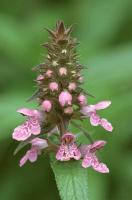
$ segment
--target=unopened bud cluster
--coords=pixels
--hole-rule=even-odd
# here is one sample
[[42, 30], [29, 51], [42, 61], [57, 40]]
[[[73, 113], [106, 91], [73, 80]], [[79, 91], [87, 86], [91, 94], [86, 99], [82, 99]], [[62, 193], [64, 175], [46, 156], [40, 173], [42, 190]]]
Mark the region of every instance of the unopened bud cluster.
[[[13, 139], [23, 142], [23, 141], [31, 144], [31, 148], [20, 161], [20, 167], [28, 160], [32, 162], [36, 161], [38, 156], [43, 150], [48, 152], [52, 151], [56, 153], [56, 159], [59, 161], [68, 161], [72, 159], [77, 160], [82, 159], [82, 167], [86, 168], [91, 166], [97, 171], [105, 173], [109, 171], [105, 164], [99, 162], [95, 154], [96, 151], [104, 146], [106, 142], [101, 140], [88, 145], [85, 144], [78, 147], [75, 134], [70, 132], [68, 127], [71, 121], [76, 120], [83, 120], [89, 117], [91, 125], [95, 126], [100, 125], [106, 130], [111, 132], [113, 130], [111, 123], [97, 114], [98, 110], [107, 108], [112, 103], [109, 101], [103, 101], [93, 105], [89, 105], [87, 102], [87, 98], [86, 94], [81, 86], [83, 78], [81, 75], [81, 71], [84, 67], [79, 64], [76, 51], [77, 41], [73, 38], [71, 36], [72, 27], [66, 28], [62, 22], [58, 20], [55, 31], [48, 29], [50, 36], [49, 41], [43, 45], [47, 50], [47, 55], [44, 63], [43, 63], [32, 69], [37, 71], [38, 75], [36, 79], [37, 87], [37, 92], [33, 95], [32, 99], [35, 99], [39, 104], [39, 109], [35, 110], [24, 108], [18, 110], [18, 112], [27, 117], [26, 122], [14, 129], [13, 135]], [[52, 140], [52, 136], [57, 133], [58, 141]]]

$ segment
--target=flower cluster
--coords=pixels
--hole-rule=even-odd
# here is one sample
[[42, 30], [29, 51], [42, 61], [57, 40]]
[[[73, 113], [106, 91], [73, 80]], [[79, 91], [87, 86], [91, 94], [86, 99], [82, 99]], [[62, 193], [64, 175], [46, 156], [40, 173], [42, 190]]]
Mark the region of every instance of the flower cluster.
[[[34, 95], [30, 99], [37, 100], [39, 108], [34, 110], [26, 108], [22, 108], [18, 110], [19, 113], [26, 117], [26, 122], [14, 129], [12, 136], [14, 140], [21, 142], [18, 149], [25, 144], [31, 144], [31, 149], [27, 151], [23, 158], [20, 161], [20, 166], [23, 166], [28, 159], [31, 162], [35, 162], [37, 158], [43, 151], [49, 152], [54, 152], [56, 160], [61, 161], [68, 161], [72, 159], [77, 160], [82, 160], [82, 167], [86, 168], [91, 167], [95, 170], [102, 173], [108, 173], [109, 171], [106, 165], [100, 162], [96, 155], [96, 151], [102, 148], [107, 143], [101, 140], [97, 141], [92, 140], [92, 144], [82, 144], [78, 146], [76, 138], [78, 137], [69, 131], [69, 124], [72, 123], [76, 126], [75, 120], [81, 121], [89, 118], [90, 122], [92, 126], [100, 126], [111, 133], [113, 128], [110, 122], [106, 119], [99, 116], [97, 111], [107, 108], [112, 103], [109, 101], [102, 101], [94, 105], [90, 105], [87, 101], [87, 96], [82, 87], [83, 79], [81, 72], [83, 66], [79, 64], [76, 49], [77, 41], [73, 38], [71, 36], [72, 27], [66, 28], [62, 22], [58, 20], [55, 31], [48, 29], [50, 36], [50, 40], [46, 43], [42, 45], [47, 48], [48, 53], [45, 60], [45, 63], [42, 63], [32, 69], [38, 72], [38, 76], [35, 80], [38, 88]], [[83, 130], [80, 125], [76, 127], [83, 132]], [[58, 138], [54, 141], [54, 134]], [[85, 135], [86, 137], [86, 130]]]

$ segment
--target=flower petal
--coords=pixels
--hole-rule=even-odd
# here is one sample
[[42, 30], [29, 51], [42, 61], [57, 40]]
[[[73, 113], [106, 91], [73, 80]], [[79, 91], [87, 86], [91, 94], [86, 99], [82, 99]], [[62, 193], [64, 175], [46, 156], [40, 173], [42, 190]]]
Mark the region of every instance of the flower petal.
[[99, 163], [98, 165], [94, 165], [92, 166], [94, 170], [95, 170], [101, 173], [109, 173], [109, 170], [107, 166], [103, 163]]
[[107, 119], [102, 118], [100, 122], [100, 125], [106, 130], [110, 132], [112, 132], [113, 128], [111, 123], [106, 120]]
[[92, 114], [96, 112], [95, 107], [94, 105], [90, 105], [86, 106], [83, 106], [81, 110], [81, 114], [82, 113], [87, 116], [90, 117], [91, 115]]
[[95, 105], [95, 109], [98, 110], [104, 109], [110, 106], [111, 102], [112, 101], [102, 101], [96, 104]]
[[36, 148], [33, 148], [27, 152], [28, 154], [28, 158], [30, 162], [35, 162], [36, 161], [38, 156], [38, 152]]
[[91, 166], [92, 164], [92, 159], [93, 161], [92, 154], [88, 153], [88, 155], [87, 153], [82, 162], [82, 167], [87, 168]]
[[33, 141], [32, 139], [30, 143], [33, 144], [31, 145], [38, 148], [41, 149], [47, 148], [48, 146], [47, 140], [39, 138], [34, 138]]
[[90, 117], [90, 121], [91, 125], [96, 126], [98, 126], [100, 123], [100, 117], [95, 113], [93, 113]]
[[18, 109], [17, 112], [19, 112], [19, 113], [24, 115], [27, 116], [32, 117], [36, 116], [37, 117], [38, 116], [39, 118], [39, 114], [40, 115], [38, 110], [36, 110], [25, 108], [20, 108], [22, 109]]
[[17, 140], [18, 141], [23, 141], [30, 137], [31, 135], [31, 131], [29, 125], [29, 121], [26, 121], [24, 124], [15, 128], [13, 134], [12, 135], [13, 139]]
[[38, 119], [31, 117], [30, 119], [26, 121], [23, 125], [21, 125], [14, 129], [14, 131], [12, 135], [13, 139], [17, 140], [18, 141], [23, 141], [27, 139], [31, 136], [31, 134], [37, 135], [40, 134], [41, 128], [39, 124]]
[[95, 152], [95, 151], [100, 149], [106, 145], [106, 141], [100, 140], [99, 141], [95, 141], [91, 146], [90, 150], [93, 152]]
[[22, 158], [19, 163], [19, 166], [22, 167], [27, 161], [28, 160], [31, 162], [35, 162], [37, 160], [38, 154], [38, 150], [35, 148], [31, 148], [31, 149], [26, 152], [26, 153]]
[[33, 117], [32, 116], [29, 120], [29, 124], [31, 132], [33, 135], [37, 135], [40, 134], [41, 130], [40, 123], [39, 125], [39, 120], [37, 118]]
[[69, 147], [70, 158], [72, 158], [76, 160], [79, 160], [81, 158], [81, 154], [79, 149], [77, 148], [76, 144], [74, 144]]
[[19, 163], [20, 168], [21, 167], [27, 162], [28, 158], [28, 154], [26, 153], [21, 159]]
[[95, 156], [97, 155], [93, 155], [92, 166], [95, 171], [97, 171], [101, 173], [109, 173], [109, 169], [107, 167], [104, 163], [100, 163], [97, 157]]
[[81, 154], [79, 150], [76, 145], [77, 144], [72, 144], [71, 146], [69, 145], [70, 146], [66, 145], [61, 145], [56, 155], [56, 159], [62, 161], [69, 161], [71, 159], [79, 160], [81, 158]]
[[57, 160], [64, 161], [69, 161], [70, 160], [70, 156], [69, 153], [68, 148], [63, 145], [62, 144], [57, 152], [56, 157]]

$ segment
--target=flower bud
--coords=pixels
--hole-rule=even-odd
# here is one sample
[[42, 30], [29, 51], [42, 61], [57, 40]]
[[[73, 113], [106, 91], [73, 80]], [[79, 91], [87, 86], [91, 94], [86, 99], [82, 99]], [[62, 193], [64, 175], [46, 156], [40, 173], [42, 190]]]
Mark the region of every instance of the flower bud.
[[62, 75], [60, 76], [67, 75], [67, 69], [65, 67], [61, 67], [59, 70], [59, 74]]
[[79, 104], [82, 106], [83, 106], [87, 105], [87, 101], [86, 97], [82, 94], [81, 93], [78, 97]]
[[62, 107], [64, 107], [66, 105], [71, 105], [72, 98], [71, 94], [67, 91], [64, 91], [60, 93], [59, 97], [59, 101]]
[[73, 82], [69, 84], [68, 89], [71, 91], [76, 89], [76, 84]]
[[50, 111], [52, 107], [51, 101], [47, 100], [44, 100], [42, 103], [42, 109], [47, 112], [51, 112]]
[[49, 84], [49, 88], [52, 92], [58, 90], [58, 83], [54, 82], [52, 82]]
[[49, 79], [52, 75], [53, 71], [51, 70], [47, 70], [46, 73], [46, 75]]

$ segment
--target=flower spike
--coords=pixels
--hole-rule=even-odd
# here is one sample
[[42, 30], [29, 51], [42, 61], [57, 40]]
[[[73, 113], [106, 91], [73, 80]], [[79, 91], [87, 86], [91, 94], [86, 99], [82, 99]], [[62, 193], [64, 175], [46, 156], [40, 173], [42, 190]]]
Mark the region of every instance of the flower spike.
[[[80, 63], [79, 65], [78, 54], [76, 48], [78, 44], [77, 40], [71, 36], [72, 30], [72, 26], [66, 27], [62, 21], [58, 20], [54, 29], [55, 30], [46, 29], [50, 35], [49, 39], [45, 44], [41, 45], [46, 48], [47, 54], [44, 61], [32, 69], [38, 73], [35, 80], [36, 87], [36, 91], [29, 100], [35, 100], [38, 105], [38, 109], [21, 108], [16, 111], [25, 117], [26, 117], [26, 121], [21, 125], [17, 126], [13, 131], [12, 138], [20, 142], [15, 152], [17, 152], [28, 144], [32, 146], [21, 159], [19, 165], [22, 166], [28, 161], [32, 163], [36, 161], [39, 155], [44, 151], [48, 153], [54, 153], [54, 158], [59, 162], [74, 160], [73, 162], [82, 161], [82, 167], [85, 168], [91, 167], [96, 171], [103, 173], [108, 173], [109, 171], [108, 167], [97, 158], [96, 152], [105, 146], [106, 142], [102, 140], [94, 141], [93, 137], [87, 129], [82, 127], [81, 122], [88, 118], [89, 118], [91, 126], [100, 126], [110, 132], [113, 130], [112, 124], [106, 119], [99, 116], [98, 112], [103, 109], [105, 109], [111, 105], [111, 101], [102, 101], [95, 104], [89, 104], [90, 98], [87, 102], [87, 97], [94, 97], [88, 92], [84, 91], [82, 84], [84, 81], [81, 72], [84, 67]], [[85, 138], [90, 143], [86, 144], [82, 144], [80, 138], [77, 139], [76, 133], [74, 134], [70, 132], [70, 125], [73, 125], [79, 131], [79, 135], [83, 134]]]

